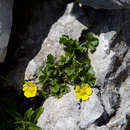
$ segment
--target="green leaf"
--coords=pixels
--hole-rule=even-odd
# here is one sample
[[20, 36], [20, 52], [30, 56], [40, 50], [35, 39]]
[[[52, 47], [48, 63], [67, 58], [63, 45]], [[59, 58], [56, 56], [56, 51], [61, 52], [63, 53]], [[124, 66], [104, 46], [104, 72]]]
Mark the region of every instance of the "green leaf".
[[91, 32], [86, 34], [86, 39], [89, 41], [93, 40], [93, 33]]
[[51, 89], [51, 93], [57, 93], [59, 90], [60, 86], [58, 84], [53, 87], [51, 87], [50, 91]]
[[39, 80], [42, 85], [43, 86], [44, 86], [48, 79], [48, 76], [45, 74], [43, 74], [39, 76]]
[[51, 79], [50, 82], [52, 86], [53, 86], [57, 85], [58, 79]]
[[15, 128], [15, 130], [24, 130], [26, 129], [22, 127], [19, 127]]
[[45, 99], [48, 98], [49, 94], [49, 92], [44, 90], [43, 91], [42, 89], [41, 94]]
[[94, 52], [92, 51], [95, 51], [96, 48], [90, 43], [92, 42], [88, 42], [88, 49], [89, 47], [90, 51]]
[[29, 125], [28, 130], [42, 130], [40, 127], [36, 126], [30, 126]]
[[64, 72], [69, 76], [70, 76], [75, 73], [75, 68], [72, 64], [72, 66], [70, 66], [64, 69]]
[[95, 75], [95, 73], [92, 67], [90, 67], [90, 69], [88, 71], [89, 74]]
[[59, 42], [60, 44], [64, 44], [64, 43], [68, 42], [69, 38], [69, 36], [67, 35], [62, 35], [62, 37], [61, 37]]
[[40, 108], [37, 108], [35, 112], [34, 112], [32, 116], [32, 120], [31, 121], [35, 124], [36, 124], [38, 119], [43, 112], [43, 108], [42, 107], [38, 107]]
[[66, 57], [62, 55], [61, 57], [60, 55], [59, 61], [56, 63], [60, 66], [63, 66], [66, 62]]
[[33, 108], [30, 108], [25, 112], [24, 117], [24, 121], [30, 121], [34, 112], [32, 109]]
[[92, 33], [88, 33], [86, 36], [87, 47], [89, 48], [91, 52], [94, 52], [96, 49], [96, 47], [98, 44], [99, 43], [98, 38], [94, 37]]
[[49, 54], [47, 57], [47, 64], [54, 64], [54, 58], [52, 54]]
[[93, 40], [95, 41], [91, 41], [91, 43], [95, 48], [97, 46], [99, 42], [97, 41], [99, 40]]

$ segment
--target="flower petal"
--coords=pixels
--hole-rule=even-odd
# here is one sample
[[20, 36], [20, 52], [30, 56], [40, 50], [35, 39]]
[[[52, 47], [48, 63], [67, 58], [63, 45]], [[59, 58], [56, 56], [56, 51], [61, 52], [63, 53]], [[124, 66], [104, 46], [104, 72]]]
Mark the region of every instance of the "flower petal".
[[30, 94], [27, 90], [26, 92], [25, 90], [24, 95], [26, 98], [30, 98]]
[[86, 93], [88, 96], [92, 95], [93, 91], [92, 92], [92, 87], [91, 89], [90, 87], [86, 89]]
[[79, 93], [75, 93], [77, 94], [75, 95], [78, 100], [79, 98], [79, 101], [82, 97], [83, 96]]
[[36, 84], [35, 84], [30, 81], [27, 82], [27, 83], [23, 85], [24, 96], [27, 98], [30, 98], [36, 96], [37, 91], [37, 87]]
[[86, 87], [86, 84], [84, 83], [81, 84], [81, 89]]
[[25, 91], [30, 87], [26, 84], [24, 84], [23, 87], [23, 89], [21, 90]]
[[36, 84], [32, 83], [34, 82], [28, 81], [26, 84], [31, 87], [36, 87]]
[[83, 95], [82, 98], [83, 101], [85, 101], [89, 99], [89, 96], [87, 95]]
[[79, 92], [80, 90], [80, 86], [78, 85], [76, 85], [75, 92]]

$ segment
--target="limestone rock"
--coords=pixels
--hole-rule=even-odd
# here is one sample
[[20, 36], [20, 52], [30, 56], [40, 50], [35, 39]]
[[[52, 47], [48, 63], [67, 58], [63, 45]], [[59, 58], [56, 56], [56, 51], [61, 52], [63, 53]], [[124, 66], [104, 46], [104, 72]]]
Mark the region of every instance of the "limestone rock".
[[100, 100], [97, 95], [98, 91], [97, 89], [93, 89], [93, 94], [91, 95], [89, 100], [81, 103], [76, 99], [74, 90], [71, 87], [71, 92], [65, 95], [60, 99], [55, 99], [57, 98], [52, 97], [46, 100], [43, 106], [45, 108], [44, 110], [44, 114], [42, 114], [38, 120], [38, 125], [44, 130], [62, 130], [60, 129], [67, 130], [79, 130], [82, 128], [86, 128], [90, 126], [104, 113], [104, 109], [102, 105]]

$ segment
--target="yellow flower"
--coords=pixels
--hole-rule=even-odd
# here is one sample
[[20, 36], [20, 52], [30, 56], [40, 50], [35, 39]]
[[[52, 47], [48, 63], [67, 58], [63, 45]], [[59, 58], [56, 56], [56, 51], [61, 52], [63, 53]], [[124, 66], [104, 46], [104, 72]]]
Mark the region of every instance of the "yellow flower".
[[24, 95], [26, 98], [30, 98], [36, 96], [37, 91], [37, 87], [36, 84], [35, 84], [30, 81], [27, 81], [29, 82], [25, 82], [27, 83], [23, 85], [23, 89], [22, 89], [24, 93]]
[[80, 86], [78, 85], [76, 85], [75, 91], [76, 95], [75, 95], [77, 99], [79, 99], [80, 101], [80, 99], [84, 101], [89, 99], [89, 96], [92, 95], [92, 91], [93, 93], [91, 86], [90, 88], [89, 84], [85, 83], [81, 84]]

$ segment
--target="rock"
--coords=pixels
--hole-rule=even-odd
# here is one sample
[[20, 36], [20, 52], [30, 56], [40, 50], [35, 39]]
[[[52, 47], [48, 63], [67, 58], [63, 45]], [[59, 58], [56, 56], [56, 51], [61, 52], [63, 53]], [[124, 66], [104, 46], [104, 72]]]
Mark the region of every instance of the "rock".
[[95, 0], [97, 1], [93, 0], [79, 0], [79, 1], [82, 5], [86, 5], [97, 9], [117, 9], [126, 8], [130, 8], [130, 1], [128, 0]]
[[80, 128], [88, 128], [90, 126], [98, 119], [103, 115], [104, 111], [104, 110], [101, 100], [100, 102], [100, 98], [96, 95], [98, 95], [98, 91], [95, 89], [91, 97], [90, 96], [90, 100], [85, 102], [82, 102], [81, 107], [80, 118], [80, 122], [79, 124]]
[[[129, 33], [130, 35], [129, 26], [130, 26], [129, 11], [125, 10], [124, 12], [120, 11], [108, 11], [102, 10], [98, 11], [93, 9], [94, 13], [94, 17], [96, 17], [96, 21], [92, 27], [90, 31], [92, 31], [99, 36], [99, 45], [96, 50], [96, 52], [90, 55], [91, 62], [94, 69], [96, 73], [97, 80], [95, 85], [99, 87], [99, 91], [94, 93], [88, 102], [82, 102], [80, 106], [80, 110], [75, 113], [75, 117], [71, 115], [75, 110], [78, 107], [72, 103], [73, 107], [72, 112], [64, 119], [58, 116], [57, 120], [57, 116], [49, 117], [45, 116], [47, 112], [49, 116], [54, 115], [49, 112], [49, 108], [45, 104], [50, 104], [48, 98], [43, 106], [46, 110], [43, 115], [39, 119], [38, 123], [41, 127], [46, 130], [51, 128], [52, 129], [59, 129], [63, 128], [66, 130], [76, 129], [77, 130], [83, 129], [84, 130], [125, 130], [125, 129], [129, 130], [130, 128], [129, 124], [130, 120], [130, 106], [129, 102], [130, 98], [129, 92], [130, 88], [129, 80], [130, 72], [130, 44]], [[57, 105], [63, 101], [64, 102], [68, 101], [68, 97], [72, 94], [71, 93], [67, 94], [57, 102], [52, 98]], [[65, 112], [62, 116], [66, 115], [66, 113], [70, 113], [70, 106], [68, 106], [68, 110], [65, 106]], [[87, 25], [79, 16], [78, 20]], [[121, 19], [126, 18], [124, 23]], [[55, 107], [58, 111], [59, 114], [59, 108]], [[49, 119], [49, 123], [45, 122]], [[104, 19], [105, 16], [108, 19]], [[104, 12], [104, 15], [101, 13]], [[73, 100], [71, 96], [71, 100]], [[72, 122], [72, 126], [70, 125]], [[47, 126], [46, 128], [43, 126]]]
[[7, 50], [7, 48], [9, 40], [11, 30], [12, 22], [12, 16], [13, 4], [13, 0], [0, 0], [0, 63], [4, 62]]
[[116, 32], [115, 31], [111, 31], [106, 33], [101, 33], [101, 35], [99, 37], [99, 41], [100, 43], [96, 50], [97, 51], [93, 54], [90, 53], [91, 62], [93, 67], [94, 67], [94, 71], [96, 72], [96, 76], [95, 74], [97, 80], [97, 84], [100, 86], [104, 84], [105, 77], [108, 71], [109, 71], [109, 67], [111, 63], [112, 65], [112, 57], [113, 57], [115, 53], [114, 53], [111, 49], [109, 53], [109, 44], [114, 41], [114, 40], [116, 36]]
[[43, 104], [44, 110], [44, 114], [42, 114], [38, 120], [38, 126], [39, 126], [44, 130], [62, 130], [60, 129], [67, 130], [79, 130], [82, 128], [86, 128], [89, 126], [103, 114], [104, 110], [99, 98], [98, 97], [96, 94], [98, 93], [98, 91], [97, 89], [93, 89], [93, 94], [91, 95], [89, 100], [81, 103], [76, 99], [74, 89], [73, 91], [73, 87], [71, 90], [72, 90], [71, 92], [63, 96], [61, 99], [57, 99], [53, 97], [51, 97], [45, 101], [44, 106]]
[[79, 107], [78, 103], [79, 101], [75, 98], [73, 89], [72, 92], [65, 95], [60, 99], [56, 99], [55, 97], [51, 97], [45, 101], [44, 105], [42, 106], [46, 109], [44, 109], [44, 113], [38, 120], [38, 124], [42, 129], [51, 130], [55, 130], [63, 128], [65, 130], [70, 130], [70, 127], [72, 130], [75, 129], [77, 127], [77, 123], [79, 115]]

